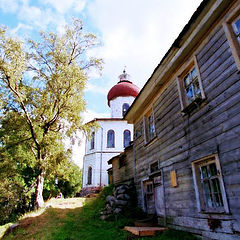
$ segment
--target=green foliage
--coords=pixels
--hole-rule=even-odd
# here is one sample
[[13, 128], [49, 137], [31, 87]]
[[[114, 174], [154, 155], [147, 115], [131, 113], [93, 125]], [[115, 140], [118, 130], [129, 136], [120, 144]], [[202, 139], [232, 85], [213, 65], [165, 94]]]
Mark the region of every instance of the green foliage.
[[[38, 42], [31, 40], [25, 43], [11, 37], [7, 33], [6, 29], [0, 28], [0, 151], [0, 180], [5, 180], [0, 182], [0, 220], [6, 212], [10, 216], [20, 207], [19, 213], [32, 206], [31, 198], [38, 195], [35, 201], [35, 207], [42, 206], [42, 188], [45, 178], [44, 191], [44, 197], [48, 198], [56, 193], [55, 179], [58, 178], [61, 183], [59, 187], [67, 196], [72, 196], [79, 190], [81, 182], [79, 169], [70, 161], [71, 151], [65, 148], [64, 143], [66, 137], [73, 139], [77, 138], [78, 131], [83, 131], [88, 135], [96, 126], [95, 124], [83, 125], [82, 113], [85, 109], [85, 102], [83, 97], [89, 69], [93, 68], [101, 70], [102, 66], [102, 59], [88, 58], [87, 51], [98, 44], [96, 37], [83, 31], [82, 22], [76, 18], [71, 26], [66, 26], [66, 31], [61, 35], [54, 33], [42, 33]], [[7, 206], [7, 212], [2, 210]]]

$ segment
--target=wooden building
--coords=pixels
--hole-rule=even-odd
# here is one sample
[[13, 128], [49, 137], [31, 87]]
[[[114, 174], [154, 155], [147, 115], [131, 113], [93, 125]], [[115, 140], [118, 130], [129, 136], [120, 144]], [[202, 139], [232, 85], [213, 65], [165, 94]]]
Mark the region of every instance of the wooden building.
[[131, 144], [130, 146], [126, 147], [122, 153], [118, 155], [111, 158], [107, 163], [112, 165], [111, 171], [113, 183], [116, 185], [121, 184], [129, 184], [134, 183], [134, 171], [133, 173], [134, 168], [134, 164], [133, 157], [134, 157], [133, 152], [133, 145]]
[[129, 160], [123, 160], [124, 166], [120, 167], [120, 156], [117, 161], [113, 159], [113, 179], [114, 175], [114, 169], [126, 169], [127, 173], [119, 174], [115, 182], [125, 181], [131, 175], [129, 169], [131, 170], [137, 189], [139, 206], [149, 213], [158, 215], [160, 223], [192, 232], [201, 236], [205, 239], [240, 239], [240, 0], [204, 0], [154, 71], [126, 114], [125, 119], [134, 125], [135, 132], [134, 149]]

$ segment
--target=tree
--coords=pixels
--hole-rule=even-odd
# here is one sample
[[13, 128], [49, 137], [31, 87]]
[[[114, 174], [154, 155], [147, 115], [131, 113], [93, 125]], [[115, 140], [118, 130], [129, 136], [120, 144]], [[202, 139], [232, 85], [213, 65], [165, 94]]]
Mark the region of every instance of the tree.
[[[38, 174], [35, 180], [35, 208], [42, 207], [44, 203], [42, 195], [44, 181], [44, 177], [56, 168], [64, 158], [64, 148], [63, 141], [65, 136], [75, 138], [78, 130], [89, 133], [93, 125], [83, 125], [83, 120], [81, 114], [85, 109], [85, 103], [83, 97], [83, 92], [88, 76], [88, 72], [91, 67], [96, 68], [101, 70], [103, 60], [95, 58], [87, 58], [86, 52], [98, 44], [96, 37], [92, 34], [85, 34], [83, 28], [82, 22], [78, 19], [73, 21], [72, 26], [66, 26], [66, 30], [64, 34], [60, 35], [53, 33], [41, 33], [39, 42], [31, 40], [25, 45], [20, 41], [7, 36], [6, 29], [0, 28], [0, 73], [1, 121], [14, 118], [18, 126], [23, 130], [14, 145], [23, 145], [28, 146], [34, 159], [34, 166], [35, 170]], [[12, 143], [8, 141], [8, 145]]]

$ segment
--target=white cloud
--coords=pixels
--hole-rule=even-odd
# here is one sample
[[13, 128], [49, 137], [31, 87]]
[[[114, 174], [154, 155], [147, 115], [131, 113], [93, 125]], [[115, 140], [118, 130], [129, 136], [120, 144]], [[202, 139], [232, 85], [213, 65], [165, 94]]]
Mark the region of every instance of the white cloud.
[[105, 87], [100, 86], [95, 84], [88, 83], [86, 88], [85, 90], [86, 92], [90, 91], [91, 92], [95, 92], [97, 94], [101, 94], [107, 96], [109, 89]]
[[103, 46], [99, 50], [99, 55], [103, 57], [105, 62], [104, 75], [108, 76], [108, 79], [111, 83], [107, 85], [112, 85], [116, 83], [117, 77], [121, 72], [124, 65], [127, 65], [127, 71], [132, 77], [133, 82], [142, 87], [171, 45], [201, 1], [201, 0], [194, 1], [190, 0], [177, 0], [173, 1], [151, 0], [146, 2], [145, 0], [124, 0], [120, 1], [102, 0], [95, 0], [88, 6], [89, 14], [93, 22], [102, 35]]
[[15, 28], [11, 30], [11, 34], [15, 35], [21, 30], [31, 30], [34, 28], [32, 26], [21, 23], [18, 23], [17, 27], [15, 27]]
[[15, 13], [17, 11], [18, 7], [18, 0], [0, 0], [0, 8], [3, 12], [8, 13]]
[[42, 0], [41, 3], [47, 5], [51, 6], [57, 10], [58, 12], [63, 14], [71, 10], [73, 10], [77, 12], [81, 12], [84, 8], [85, 6], [85, 2], [80, 0], [46, 0]]

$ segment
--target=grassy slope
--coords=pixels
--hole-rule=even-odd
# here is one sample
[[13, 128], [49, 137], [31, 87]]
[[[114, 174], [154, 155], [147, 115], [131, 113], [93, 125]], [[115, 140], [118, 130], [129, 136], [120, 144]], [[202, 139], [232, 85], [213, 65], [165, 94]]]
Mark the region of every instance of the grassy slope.
[[[4, 237], [3, 240], [15, 239], [34, 240], [77, 240], [81, 239], [86, 240], [120, 240], [133, 239], [128, 233], [122, 230], [123, 226], [128, 225], [131, 220], [123, 218], [111, 222], [101, 221], [99, 218], [99, 210], [103, 207], [104, 203], [103, 199], [98, 198], [89, 201], [84, 207], [80, 207], [83, 203], [82, 199], [77, 199], [55, 200], [50, 203], [51, 207], [38, 216], [31, 217], [28, 216], [20, 221], [20, 226], [11, 233]], [[148, 238], [146, 239], [171, 240], [193, 240], [194, 238], [188, 234], [182, 232], [170, 230], [159, 236], [152, 238]], [[143, 238], [133, 238], [139, 240]]]

